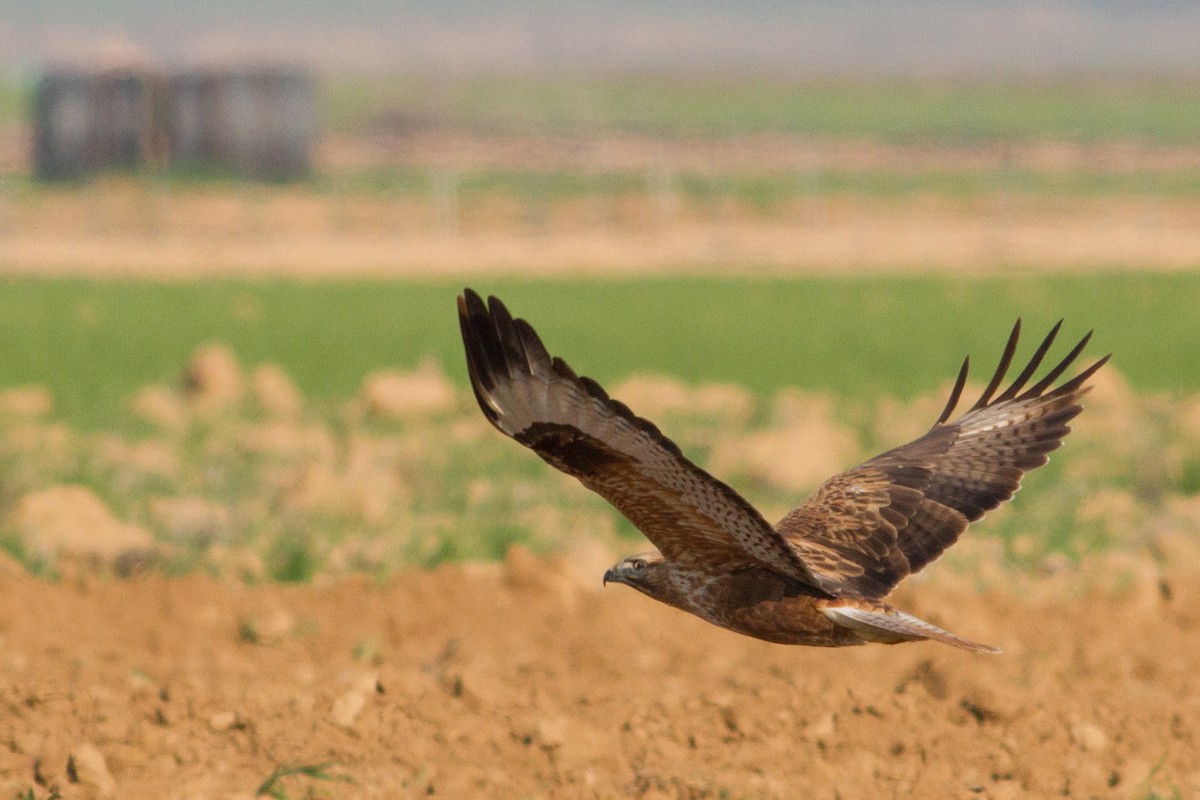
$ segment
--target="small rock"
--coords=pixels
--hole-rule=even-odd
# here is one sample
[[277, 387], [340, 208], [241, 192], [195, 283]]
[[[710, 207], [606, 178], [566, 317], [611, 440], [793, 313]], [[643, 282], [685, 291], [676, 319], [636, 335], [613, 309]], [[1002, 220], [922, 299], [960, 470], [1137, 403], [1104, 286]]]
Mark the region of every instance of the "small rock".
[[334, 723], [340, 727], [349, 728], [353, 726], [355, 720], [366, 704], [367, 694], [359, 687], [354, 687], [337, 698], [333, 705], [331, 717]]
[[334, 723], [343, 728], [351, 728], [365, 706], [368, 699], [381, 691], [378, 671], [354, 669], [348, 671], [339, 678], [339, 683], [348, 684], [349, 688], [334, 701], [331, 716]]
[[93, 789], [97, 797], [108, 798], [116, 797], [117, 784], [109, 771], [104, 755], [93, 745], [85, 744], [77, 747], [71, 751], [68, 761], [68, 776], [71, 782]]
[[262, 617], [259, 624], [259, 631], [265, 638], [275, 640], [281, 639], [295, 628], [295, 618], [287, 609], [280, 607]]
[[833, 734], [836, 728], [836, 716], [831, 713], [827, 713], [807, 726], [806, 733], [815, 738], [824, 738]]
[[238, 717], [236, 712], [231, 711], [215, 712], [209, 719], [209, 724], [212, 729], [219, 732], [227, 731], [234, 728], [238, 725]]
[[568, 725], [567, 720], [561, 717], [548, 717], [540, 720], [537, 724], [537, 734], [542, 746], [551, 748], [560, 747], [566, 742]]
[[1082, 722], [1071, 726], [1070, 733], [1072, 741], [1083, 750], [1089, 752], [1097, 752], [1105, 749], [1108, 743], [1107, 735], [1102, 728], [1093, 723]]
[[131, 697], [137, 698], [148, 697], [155, 693], [158, 689], [155, 683], [146, 675], [138, 670], [129, 674], [126, 681]]

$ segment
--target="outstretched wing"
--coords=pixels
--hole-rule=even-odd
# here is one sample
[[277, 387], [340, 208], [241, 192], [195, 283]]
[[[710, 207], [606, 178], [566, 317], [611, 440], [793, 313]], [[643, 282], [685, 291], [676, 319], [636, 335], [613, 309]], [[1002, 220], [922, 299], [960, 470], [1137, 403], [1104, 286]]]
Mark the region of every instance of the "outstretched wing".
[[497, 429], [530, 448], [551, 465], [575, 477], [615, 506], [668, 558], [710, 571], [726, 571], [749, 565], [766, 566], [812, 583], [798, 555], [757, 511], [735, 491], [689, 461], [652, 423], [633, 414], [624, 404], [610, 398], [594, 380], [576, 375], [564, 361], [550, 356], [532, 327], [522, 319], [513, 319], [503, 304], [492, 296], [486, 304], [469, 288], [457, 300], [471, 383], [482, 412]]
[[1085, 383], [1108, 359], [1107, 355], [1055, 389], [1053, 385], [1089, 342], [1090, 332], [1042, 380], [1025, 390], [1059, 331], [1061, 320], [1038, 347], [1029, 364], [1006, 390], [994, 397], [1013, 358], [1021, 329], [1017, 320], [996, 372], [976, 404], [954, 422], [947, 422], [959, 399], [967, 376], [969, 359], [964, 362], [948, 403], [932, 429], [913, 442], [880, 455], [827, 481], [802, 505], [784, 518], [776, 528], [797, 551], [820, 588], [834, 595], [878, 599], [888, 594], [902, 578], [923, 568], [957, 540], [967, 526], [1014, 495], [1025, 472], [1044, 465], [1069, 431], [1068, 422], [1082, 410], [1078, 400], [1089, 390]]

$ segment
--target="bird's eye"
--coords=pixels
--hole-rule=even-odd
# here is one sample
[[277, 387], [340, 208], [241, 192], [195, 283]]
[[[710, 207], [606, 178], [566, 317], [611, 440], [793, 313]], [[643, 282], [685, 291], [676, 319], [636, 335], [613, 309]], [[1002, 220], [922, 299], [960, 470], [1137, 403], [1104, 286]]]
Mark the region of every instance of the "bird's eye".
[[629, 563], [630, 568], [636, 571], [640, 571], [646, 568], [646, 562], [642, 559], [632, 559]]

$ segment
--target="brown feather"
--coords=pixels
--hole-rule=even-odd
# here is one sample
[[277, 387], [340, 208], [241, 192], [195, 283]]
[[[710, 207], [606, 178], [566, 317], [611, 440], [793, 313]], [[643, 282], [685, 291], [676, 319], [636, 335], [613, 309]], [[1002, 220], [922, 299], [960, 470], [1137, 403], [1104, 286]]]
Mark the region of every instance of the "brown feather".
[[[831, 479], [776, 526], [814, 573], [820, 588], [832, 594], [877, 599], [887, 595], [901, 579], [929, 564], [956, 541], [969, 524], [1014, 496], [1025, 472], [1044, 465], [1069, 431], [1067, 423], [1081, 411], [1078, 401], [1087, 390], [1083, 383], [1109, 358], [1103, 358], [1060, 387], [1048, 392], [1054, 381], [1075, 361], [1090, 337], [1090, 333], [1036, 385], [1018, 395], [1044, 357], [1061, 326], [1056, 324], [1011, 386], [993, 399], [1013, 358], [1020, 329], [1019, 321], [1009, 338], [998, 367], [977, 403], [951, 424], [946, 421], [958, 399], [966, 376], [965, 363], [943, 414], [927, 434]], [[912, 500], [913, 489], [921, 496], [917, 503]]]

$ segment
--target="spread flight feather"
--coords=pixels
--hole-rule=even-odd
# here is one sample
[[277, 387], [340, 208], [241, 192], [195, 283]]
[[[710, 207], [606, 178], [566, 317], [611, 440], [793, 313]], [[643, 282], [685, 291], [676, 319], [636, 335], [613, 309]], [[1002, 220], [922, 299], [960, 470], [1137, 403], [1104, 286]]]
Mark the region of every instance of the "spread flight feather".
[[[1090, 333], [1039, 381], [1027, 387], [1058, 334], [1062, 322], [1054, 326], [1019, 375], [998, 395], [1019, 341], [1020, 321], [1014, 326], [997, 369], [977, 403], [951, 421], [965, 384], [970, 360], [964, 362], [944, 411], [925, 435], [829, 479], [775, 527], [734, 490], [690, 461], [659, 429], [548, 352], [531, 325], [514, 318], [496, 297], [485, 302], [469, 289], [457, 301], [471, 384], [481, 409], [494, 426], [605, 498], [646, 535], [673, 569], [677, 586], [705, 586], [714, 578], [730, 575], [772, 576], [781, 581], [783, 596], [810, 596], [824, 602], [885, 610], [825, 615], [838, 622], [861, 627], [871, 613], [891, 613], [886, 630], [916, 619], [878, 604], [903, 579], [939, 557], [975, 521], [1014, 495], [1025, 472], [1043, 465], [1069, 431], [1068, 423], [1080, 412], [1087, 381], [1108, 359], [1107, 355], [1059, 386], [1053, 386], [1088, 344]], [[720, 610], [687, 608], [719, 623]], [[910, 638], [935, 638], [914, 627]], [[683, 608], [687, 599], [659, 598]]]

